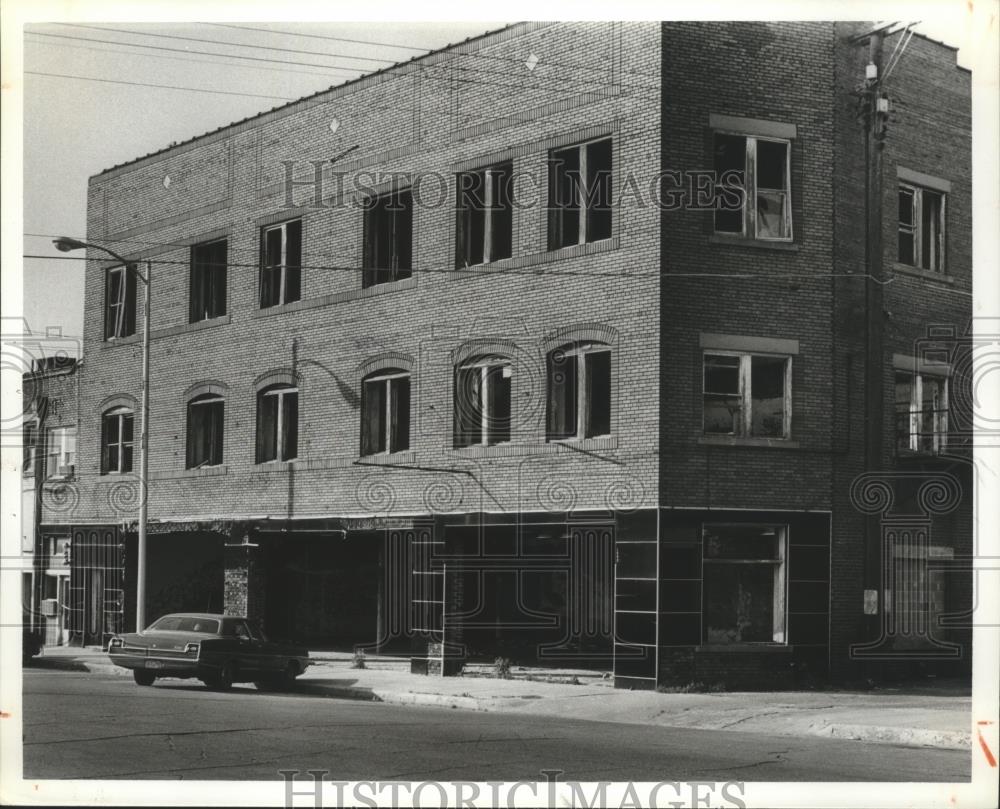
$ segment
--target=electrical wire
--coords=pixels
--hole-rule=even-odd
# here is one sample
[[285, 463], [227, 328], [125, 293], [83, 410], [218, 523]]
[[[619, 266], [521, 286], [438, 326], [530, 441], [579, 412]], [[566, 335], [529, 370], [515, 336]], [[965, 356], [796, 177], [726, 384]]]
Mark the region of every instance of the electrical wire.
[[292, 97], [217, 90], [138, 82], [61, 74], [38, 71], [24, 70], [24, 74], [38, 76], [124, 85], [143, 87], [212, 94], [294, 101]]

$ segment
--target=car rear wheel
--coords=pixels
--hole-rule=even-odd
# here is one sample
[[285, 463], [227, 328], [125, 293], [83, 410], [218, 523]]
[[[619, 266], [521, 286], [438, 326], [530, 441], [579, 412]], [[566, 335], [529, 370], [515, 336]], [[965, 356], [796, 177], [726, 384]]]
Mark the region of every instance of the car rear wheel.
[[234, 662], [230, 661], [225, 663], [216, 678], [215, 687], [219, 690], [227, 691], [231, 688], [235, 679], [236, 673], [236, 668]]
[[278, 678], [278, 687], [282, 690], [288, 691], [294, 689], [296, 679], [300, 672], [298, 664], [294, 661], [289, 661], [281, 673]]
[[137, 670], [133, 670], [133, 676], [135, 683], [141, 686], [152, 686], [157, 676], [151, 672], [135, 669]]

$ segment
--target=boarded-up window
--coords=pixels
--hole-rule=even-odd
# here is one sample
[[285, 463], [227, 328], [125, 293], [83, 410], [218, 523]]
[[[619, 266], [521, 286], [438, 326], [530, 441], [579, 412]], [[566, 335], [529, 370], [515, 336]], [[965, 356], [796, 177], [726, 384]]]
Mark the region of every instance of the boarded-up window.
[[226, 296], [227, 276], [227, 240], [223, 239], [217, 241], [191, 246], [190, 275], [189, 322], [196, 322], [225, 315], [227, 308]]
[[791, 414], [791, 362], [789, 356], [755, 355], [726, 352], [714, 352], [703, 355], [703, 429], [705, 434], [730, 435], [743, 437], [790, 438]]
[[363, 288], [410, 277], [412, 269], [412, 236], [413, 206], [411, 191], [407, 189], [386, 194], [369, 201], [364, 220]]
[[715, 232], [737, 234], [760, 240], [787, 241], [792, 239], [791, 192], [790, 179], [790, 145], [788, 141], [725, 133], [714, 133], [714, 166], [717, 186], [715, 220]]
[[785, 526], [733, 525], [704, 525], [704, 642], [720, 644], [749, 643], [784, 643], [786, 636], [785, 584], [786, 532]]
[[135, 272], [124, 266], [110, 268], [106, 274], [105, 297], [105, 321], [104, 336], [105, 340], [127, 337], [135, 334], [136, 318], [136, 279]]
[[190, 469], [221, 464], [223, 460], [224, 399], [214, 394], [206, 394], [189, 401], [187, 411], [187, 440], [186, 467]]
[[944, 271], [944, 229], [945, 195], [939, 192], [915, 186], [900, 184], [898, 192], [898, 244], [897, 259], [901, 263], [933, 271]]
[[302, 220], [293, 220], [262, 229], [261, 242], [262, 263], [260, 283], [260, 307], [264, 308], [298, 301], [301, 295]]
[[606, 344], [588, 343], [567, 344], [550, 352], [547, 359], [547, 440], [559, 440], [607, 435], [611, 433], [611, 350]]
[[610, 238], [612, 234], [612, 139], [606, 138], [601, 140], [552, 151], [549, 158], [549, 231], [548, 246], [550, 250]]
[[398, 452], [409, 449], [410, 435], [410, 377], [406, 372], [393, 369], [384, 369], [364, 379], [362, 390], [361, 425], [361, 455]]
[[298, 389], [285, 385], [275, 385], [260, 391], [257, 398], [257, 440], [256, 463], [278, 460], [285, 461], [297, 458], [298, 412]]
[[512, 368], [509, 362], [503, 358], [490, 356], [473, 359], [456, 368], [454, 388], [454, 446], [489, 445], [509, 441], [511, 433], [511, 390]]
[[102, 415], [102, 455], [101, 474], [127, 473], [133, 471], [134, 425], [134, 413], [126, 408], [115, 408]]

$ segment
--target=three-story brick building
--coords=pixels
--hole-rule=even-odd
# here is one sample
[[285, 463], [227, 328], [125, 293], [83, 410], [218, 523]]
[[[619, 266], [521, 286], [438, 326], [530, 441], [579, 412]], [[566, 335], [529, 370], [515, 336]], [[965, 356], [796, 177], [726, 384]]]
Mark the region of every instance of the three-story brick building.
[[[954, 359], [918, 359], [929, 325], [950, 326], [960, 339], [970, 313], [969, 77], [947, 47], [902, 30], [884, 38], [897, 63], [887, 78], [868, 76], [870, 26], [821, 23], [521, 23], [389, 68], [103, 172], [90, 179], [87, 240], [152, 263], [149, 481], [136, 480], [142, 308], [134, 276], [93, 253], [88, 264], [76, 511], [64, 521], [102, 537], [122, 569], [123, 593], [94, 595], [114, 604], [102, 633], [127, 624], [133, 611], [136, 504], [144, 489], [149, 499], [149, 617], [178, 608], [222, 609], [261, 617], [270, 632], [316, 643], [409, 649], [414, 639], [445, 640], [469, 654], [583, 663], [613, 668], [619, 685], [649, 688], [662, 681], [778, 682], [797, 671], [857, 673], [850, 645], [878, 638], [886, 605], [930, 615], [967, 608], [969, 590], [960, 581], [940, 600], [940, 571], [927, 572], [928, 542], [900, 552], [924, 565], [890, 594], [880, 585], [883, 521], [858, 509], [857, 478], [866, 470], [890, 479], [904, 461], [952, 481], [967, 464], [949, 441], [948, 386], [955, 397]], [[969, 497], [932, 523], [937, 556], [971, 552]], [[865, 189], [878, 163], [881, 261], [872, 262]], [[886, 115], [857, 116], [874, 92], [896, 103], [883, 148], [865, 150]], [[933, 648], [935, 630], [887, 639], [890, 648]], [[878, 464], [864, 419], [878, 420]]]

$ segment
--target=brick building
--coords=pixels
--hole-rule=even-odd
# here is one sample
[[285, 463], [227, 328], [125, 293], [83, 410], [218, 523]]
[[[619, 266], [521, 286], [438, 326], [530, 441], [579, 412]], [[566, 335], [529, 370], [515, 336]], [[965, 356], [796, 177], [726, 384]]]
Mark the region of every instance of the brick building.
[[[148, 613], [216, 608], [261, 617], [269, 632], [322, 645], [411, 650], [440, 637], [468, 655], [603, 666], [628, 688], [671, 682], [777, 683], [803, 671], [849, 678], [898, 661], [969, 667], [969, 632], [935, 619], [970, 608], [970, 589], [958, 563], [971, 552], [970, 457], [950, 402], [964, 401], [960, 359], [971, 309], [970, 81], [951, 48], [905, 31], [869, 33], [870, 25], [822, 23], [602, 23], [521, 23], [375, 73], [97, 174], [88, 187], [88, 240], [152, 264]], [[66, 522], [118, 550], [124, 592], [102, 633], [128, 625], [134, 568], [142, 306], [135, 276], [92, 253], [88, 266], [76, 508]], [[876, 509], [883, 483], [896, 498], [893, 510]], [[882, 201], [866, 210], [866, 187]]]

